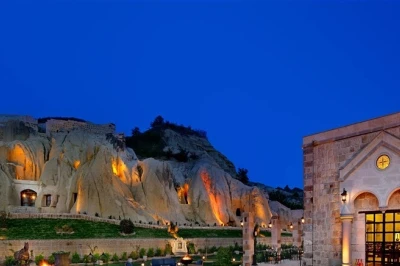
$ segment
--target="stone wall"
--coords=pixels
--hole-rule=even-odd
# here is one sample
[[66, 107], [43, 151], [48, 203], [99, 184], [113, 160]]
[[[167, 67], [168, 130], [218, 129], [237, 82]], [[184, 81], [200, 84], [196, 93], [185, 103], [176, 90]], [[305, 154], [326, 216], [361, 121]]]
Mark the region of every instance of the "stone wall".
[[114, 134], [115, 132], [115, 125], [111, 123], [102, 125], [94, 124], [87, 122], [83, 122], [72, 120], [65, 120], [49, 119], [48, 121], [47, 119], [45, 126], [46, 130], [46, 134], [49, 135], [52, 133], [57, 132], [76, 130], [77, 129], [85, 131], [90, 133], [97, 134], [107, 134], [109, 133]]
[[[42, 254], [46, 257], [57, 251], [67, 251], [72, 253], [76, 252], [82, 256], [91, 252], [94, 247], [97, 247], [93, 253], [100, 253], [106, 252], [111, 254], [115, 253], [120, 256], [124, 252], [130, 253], [132, 251], [138, 246], [145, 249], [152, 248], [165, 248], [166, 243], [173, 240], [171, 239], [67, 239], [63, 240], [0, 240], [0, 262], [3, 262], [6, 256], [12, 255], [14, 251], [18, 251], [23, 247], [25, 242], [29, 242], [29, 249], [33, 250], [34, 256]], [[222, 246], [226, 247], [237, 243], [241, 246], [242, 240], [241, 238], [198, 238], [192, 239], [188, 238], [183, 240], [194, 243], [196, 249], [215, 246], [217, 247]], [[258, 238], [256, 242], [269, 245], [271, 238]], [[291, 237], [284, 237], [281, 241], [285, 244], [291, 243]]]
[[[124, 252], [130, 253], [138, 246], [145, 248], [165, 248], [166, 243], [172, 241], [172, 239], [125, 239], [117, 238], [115, 239], [76, 239], [54, 240], [0, 240], [0, 262], [2, 262], [6, 256], [12, 255], [11, 250], [17, 251], [22, 248], [25, 242], [29, 242], [30, 250], [34, 250], [34, 255], [42, 254], [47, 257], [56, 251], [68, 251], [72, 253], [77, 252], [82, 255], [91, 253], [91, 248], [97, 247], [95, 253], [107, 252], [112, 254], [116, 253], [120, 256]], [[12, 219], [35, 218], [79, 219], [97, 222], [105, 222], [115, 224], [119, 224], [120, 220], [107, 219], [99, 217], [95, 217], [86, 215], [37, 213], [8, 213], [8, 218]], [[184, 240], [195, 244], [196, 249], [215, 246], [217, 247], [235, 245], [235, 242], [242, 246], [242, 238], [189, 238]], [[271, 237], [257, 237], [257, 243], [271, 245]], [[213, 230], [243, 230], [240, 228], [219, 226], [211, 228]], [[143, 224], [137, 224], [134, 226], [149, 228], [161, 228], [166, 229], [166, 226], [162, 226]], [[281, 237], [281, 244], [293, 244], [293, 238], [291, 237]], [[210, 227], [195, 227], [201, 229], [210, 229]], [[192, 228], [194, 227], [181, 226], [178, 228]]]
[[342, 232], [340, 214], [341, 203], [340, 192], [340, 170], [344, 167], [358, 154], [380, 133], [385, 131], [397, 137], [400, 137], [400, 113], [371, 120], [332, 130], [308, 136], [303, 138], [303, 160], [304, 200], [304, 215], [305, 219], [304, 230], [304, 261], [305, 265], [341, 265], [342, 250], [341, 250]]
[[5, 134], [6, 136], [6, 129], [8, 124], [10, 127], [10, 123], [14, 122], [15, 123], [22, 122], [25, 126], [30, 128], [34, 130], [36, 133], [38, 130], [38, 124], [37, 120], [30, 116], [12, 115], [0, 115], [0, 140], [4, 140]]

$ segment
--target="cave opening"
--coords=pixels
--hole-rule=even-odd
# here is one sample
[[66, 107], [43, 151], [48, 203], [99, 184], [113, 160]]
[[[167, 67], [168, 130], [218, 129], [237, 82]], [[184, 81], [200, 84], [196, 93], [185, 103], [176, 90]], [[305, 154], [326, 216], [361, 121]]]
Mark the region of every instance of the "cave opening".
[[35, 202], [36, 200], [37, 194], [35, 191], [28, 189], [21, 191], [20, 194], [21, 206], [35, 206]]

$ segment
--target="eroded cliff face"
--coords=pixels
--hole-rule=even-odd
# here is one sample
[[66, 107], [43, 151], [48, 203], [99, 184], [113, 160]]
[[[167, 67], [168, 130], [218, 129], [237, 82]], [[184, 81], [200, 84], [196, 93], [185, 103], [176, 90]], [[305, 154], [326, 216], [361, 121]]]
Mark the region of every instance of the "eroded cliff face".
[[[240, 224], [240, 214], [251, 206], [255, 211], [259, 223], [268, 225], [271, 215], [267, 200], [257, 188], [252, 188], [231, 177], [232, 166], [223, 156], [204, 153], [198, 159], [183, 163], [172, 161], [164, 161], [148, 158], [140, 162], [132, 149], [120, 149], [105, 136], [76, 130], [70, 132], [56, 133], [49, 137], [36, 133], [25, 139], [6, 141], [0, 141], [0, 210], [8, 210], [13, 206], [20, 206], [22, 189], [32, 189], [37, 195], [33, 205], [42, 212], [57, 213], [84, 213], [104, 217], [129, 218], [134, 221], [166, 223], [172, 221], [181, 223], [220, 224]], [[174, 144], [183, 143], [176, 134], [169, 133], [169, 137], [175, 139]], [[185, 143], [186, 147], [191, 144], [194, 152], [196, 144]], [[221, 167], [221, 161], [225, 161]]]

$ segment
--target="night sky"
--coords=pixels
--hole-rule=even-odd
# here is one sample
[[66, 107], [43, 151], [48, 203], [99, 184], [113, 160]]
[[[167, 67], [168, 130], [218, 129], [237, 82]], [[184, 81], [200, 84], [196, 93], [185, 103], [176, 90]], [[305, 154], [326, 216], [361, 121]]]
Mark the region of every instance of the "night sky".
[[133, 127], [138, 126], [143, 132], [158, 114], [167, 120], [207, 131], [210, 142], [239, 168], [247, 168], [250, 179], [272, 186], [303, 187], [302, 160], [302, 138], [310, 134], [400, 111], [400, 1], [216, 1], [31, 1], [1, 0], [0, 8], [0, 113], [31, 115], [35, 117], [56, 116], [78, 117], [96, 123], [115, 123], [118, 131], [129, 135]]

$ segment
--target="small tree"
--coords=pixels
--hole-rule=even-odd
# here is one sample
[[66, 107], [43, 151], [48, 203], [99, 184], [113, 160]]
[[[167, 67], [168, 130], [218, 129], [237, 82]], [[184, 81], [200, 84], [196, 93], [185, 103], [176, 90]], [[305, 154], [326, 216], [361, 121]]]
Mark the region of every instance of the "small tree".
[[164, 118], [160, 115], [158, 115], [151, 124], [150, 123], [151, 128], [159, 127], [164, 125]]
[[231, 265], [231, 259], [232, 255], [229, 248], [225, 247], [220, 247], [217, 252], [216, 261], [216, 265], [222, 266]]
[[133, 128], [131, 133], [133, 138], [134, 137], [139, 136], [141, 133], [139, 127], [134, 127], [134, 130]]
[[238, 174], [237, 172], [238, 178], [243, 184], [247, 184], [249, 183], [249, 179], [247, 173], [248, 175], [248, 170], [244, 168], [238, 168]]

